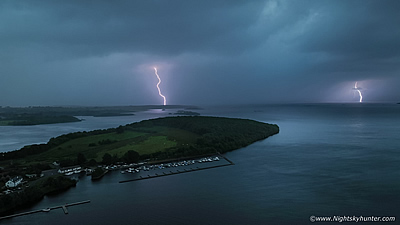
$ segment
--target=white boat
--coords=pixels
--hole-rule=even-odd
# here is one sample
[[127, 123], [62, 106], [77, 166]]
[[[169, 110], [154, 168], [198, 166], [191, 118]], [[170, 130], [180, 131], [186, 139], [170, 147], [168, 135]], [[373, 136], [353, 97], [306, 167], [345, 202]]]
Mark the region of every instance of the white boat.
[[130, 173], [134, 173], [137, 171], [133, 168], [129, 168], [125, 171], [127, 172]]

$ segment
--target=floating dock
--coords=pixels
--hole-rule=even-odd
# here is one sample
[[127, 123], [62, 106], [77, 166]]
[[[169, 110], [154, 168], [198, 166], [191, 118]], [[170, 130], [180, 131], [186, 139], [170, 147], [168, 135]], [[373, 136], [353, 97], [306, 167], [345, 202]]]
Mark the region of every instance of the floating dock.
[[0, 216], [0, 220], [12, 218], [20, 216], [28, 215], [30, 214], [44, 212], [48, 212], [54, 209], [62, 208], [65, 214], [68, 214], [68, 211], [67, 207], [83, 204], [90, 203], [90, 200], [85, 200], [87, 201], [83, 201], [72, 203], [66, 203], [65, 205], [61, 205], [37, 210], [20, 213], [7, 216], [1, 217]]
[[234, 163], [230, 160], [220, 154], [217, 156], [219, 156], [225, 159], [228, 163], [228, 164], [217, 165], [205, 167], [200, 167], [202, 168], [197, 167], [193, 168], [191, 167], [188, 169], [184, 168], [183, 170], [178, 170], [174, 171], [164, 172], [161, 174], [159, 174], [155, 173], [154, 175], [140, 176], [137, 178], [127, 180], [119, 181], [119, 183], [124, 183], [129, 182], [142, 180], [156, 178], [160, 177], [173, 175], [191, 172], [197, 171], [210, 169], [228, 166], [234, 165]]

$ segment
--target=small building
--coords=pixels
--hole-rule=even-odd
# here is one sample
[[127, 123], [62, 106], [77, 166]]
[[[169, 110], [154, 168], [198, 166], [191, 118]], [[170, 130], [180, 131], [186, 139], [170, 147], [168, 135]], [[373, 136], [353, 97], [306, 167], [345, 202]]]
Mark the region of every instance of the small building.
[[37, 176], [37, 174], [26, 174], [24, 175], [28, 178], [36, 178]]
[[81, 172], [82, 168], [81, 166], [70, 166], [72, 167], [68, 167], [60, 168], [58, 171], [58, 173], [65, 174], [77, 173]]
[[6, 182], [5, 186], [8, 188], [17, 187], [22, 182], [23, 178], [19, 176], [18, 176], [16, 177], [15, 177]]

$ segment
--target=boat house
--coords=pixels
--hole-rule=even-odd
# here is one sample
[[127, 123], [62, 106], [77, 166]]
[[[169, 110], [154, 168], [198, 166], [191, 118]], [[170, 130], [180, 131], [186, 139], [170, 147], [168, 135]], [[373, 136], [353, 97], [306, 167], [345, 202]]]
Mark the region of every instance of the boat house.
[[80, 166], [70, 166], [72, 167], [68, 167], [60, 168], [58, 171], [58, 173], [69, 175], [75, 173], [80, 173], [82, 169], [82, 167]]

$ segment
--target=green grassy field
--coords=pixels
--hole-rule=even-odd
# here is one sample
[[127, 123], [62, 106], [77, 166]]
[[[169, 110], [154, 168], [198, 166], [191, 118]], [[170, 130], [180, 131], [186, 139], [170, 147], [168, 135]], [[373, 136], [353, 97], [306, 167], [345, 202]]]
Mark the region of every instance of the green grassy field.
[[[147, 135], [145, 133], [135, 132], [125, 132], [121, 134], [118, 134], [115, 132], [107, 134], [102, 134], [79, 138], [68, 141], [45, 152], [34, 156], [31, 158], [35, 161], [45, 161], [58, 160], [64, 158], [75, 157], [78, 153], [82, 153], [88, 158], [98, 158], [98, 153], [110, 150], [118, 145], [126, 143], [134, 143], [135, 138]], [[110, 140], [117, 142], [112, 144], [106, 145], [100, 145], [99, 142], [107, 139]], [[95, 146], [90, 146], [91, 143]]]
[[105, 149], [97, 154], [97, 158], [96, 159], [97, 161], [101, 161], [101, 157], [106, 153], [108, 153], [112, 155], [116, 155], [119, 157], [123, 156], [127, 151], [132, 150], [136, 151], [137, 152], [141, 155], [146, 154], [150, 154], [162, 151], [164, 151], [169, 148], [174, 147], [178, 144], [177, 143], [173, 141], [168, 140], [167, 136], [150, 136], [145, 140], [139, 143], [130, 143], [117, 148], [109, 149]]
[[[141, 131], [126, 131], [122, 133], [113, 132], [104, 134], [92, 135], [87, 137], [83, 137], [70, 140], [55, 147], [45, 152], [26, 157], [20, 160], [21, 163], [28, 165], [38, 163], [49, 163], [69, 158], [74, 159], [80, 153], [84, 154], [88, 160], [93, 159], [99, 162], [102, 160], [103, 155], [107, 153], [118, 157], [122, 157], [127, 152], [131, 150], [138, 152], [140, 155], [149, 154], [166, 151], [168, 149], [181, 145], [193, 143], [199, 136], [191, 132], [180, 129], [161, 127], [150, 127], [152, 128], [141, 129]], [[100, 143], [108, 140], [109, 140], [109, 143], [101, 144]]]
[[0, 120], [0, 126], [8, 126], [10, 122], [13, 122], [13, 120]]

